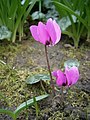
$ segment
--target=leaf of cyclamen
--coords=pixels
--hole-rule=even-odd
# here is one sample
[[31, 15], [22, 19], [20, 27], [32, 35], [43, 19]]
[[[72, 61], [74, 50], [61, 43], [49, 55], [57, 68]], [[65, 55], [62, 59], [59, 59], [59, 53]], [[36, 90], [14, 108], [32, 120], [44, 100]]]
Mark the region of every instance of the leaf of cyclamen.
[[79, 63], [77, 59], [69, 59], [71, 60], [66, 60], [68, 61], [64, 62], [64, 66], [70, 68], [74, 66], [77, 67], [79, 67]]
[[41, 19], [45, 18], [45, 14], [41, 12], [38, 11], [34, 12], [31, 16], [33, 21], [34, 20]]
[[11, 34], [11, 30], [10, 32], [6, 26], [1, 26], [0, 29], [0, 37], [1, 41], [3, 39], [10, 39], [12, 32]]
[[49, 80], [50, 80], [50, 76], [47, 74], [36, 74], [36, 75], [28, 77], [26, 81], [27, 84], [33, 84], [37, 83], [42, 80], [44, 81]]
[[69, 17], [66, 16], [66, 17], [61, 18], [58, 22], [60, 26], [62, 31], [64, 31], [71, 25], [71, 21], [70, 21]]

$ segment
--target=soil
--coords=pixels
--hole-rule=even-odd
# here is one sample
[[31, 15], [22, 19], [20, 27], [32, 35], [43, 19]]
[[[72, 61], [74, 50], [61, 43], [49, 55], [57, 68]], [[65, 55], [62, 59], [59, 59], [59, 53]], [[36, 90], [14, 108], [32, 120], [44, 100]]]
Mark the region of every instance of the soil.
[[[40, 111], [38, 116], [38, 120], [90, 120], [90, 68], [90, 49], [88, 45], [88, 44], [81, 45], [77, 50], [72, 46], [71, 45], [66, 43], [67, 39], [68, 38], [62, 38], [62, 40], [56, 45], [52, 47], [48, 47], [48, 54], [50, 61], [51, 70], [60, 69], [64, 70], [64, 63], [66, 60], [75, 58], [76, 60], [77, 58], [80, 63], [80, 68], [79, 66], [80, 74], [80, 78], [77, 83], [77, 84], [72, 86], [69, 88], [65, 87], [64, 90], [64, 98], [61, 97], [61, 88], [56, 87], [55, 85], [56, 95], [52, 97], [50, 85], [49, 83], [44, 83], [44, 87], [46, 91], [46, 92], [50, 94], [48, 98], [45, 99], [38, 103], [38, 104]], [[0, 75], [1, 73], [0, 79], [1, 83], [0, 86], [0, 90], [9, 102], [5, 102], [5, 99], [0, 99], [0, 108], [10, 109], [10, 110], [14, 111], [18, 105], [25, 101], [25, 91], [28, 100], [34, 96], [37, 96], [45, 93], [41, 87], [39, 83], [38, 83], [34, 85], [26, 85], [25, 81], [27, 77], [33, 74], [40, 73], [48, 73], [45, 56], [44, 49], [44, 45], [41, 44], [35, 41], [31, 38], [28, 38], [28, 40], [23, 40], [19, 45], [19, 43], [14, 44], [14, 45], [7, 42], [1, 42], [0, 45], [0, 60], [7, 64], [0, 64]], [[28, 120], [36, 120], [36, 116], [35, 109], [34, 107], [30, 107], [28, 110]], [[26, 111], [22, 111], [17, 119], [18, 120], [26, 120]], [[0, 114], [0, 120], [13, 120], [8, 115]]]

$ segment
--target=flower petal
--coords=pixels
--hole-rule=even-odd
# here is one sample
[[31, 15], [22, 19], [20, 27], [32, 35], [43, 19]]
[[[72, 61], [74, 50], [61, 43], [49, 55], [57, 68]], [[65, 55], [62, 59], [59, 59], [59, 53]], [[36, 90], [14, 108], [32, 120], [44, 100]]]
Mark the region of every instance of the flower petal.
[[70, 68], [70, 69], [67, 67], [66, 66], [65, 73], [67, 80], [67, 85], [70, 86], [74, 84], [78, 81], [79, 77], [79, 72], [78, 68], [74, 66], [75, 67]]
[[33, 37], [36, 41], [39, 41], [39, 39], [37, 31], [37, 26], [36, 25], [32, 25], [30, 28], [31, 33]]
[[65, 86], [66, 84], [66, 78], [64, 74], [61, 70], [58, 70], [53, 72], [53, 76], [57, 77], [56, 78], [56, 84], [59, 86]]
[[46, 25], [45, 25], [41, 22], [39, 22], [38, 25], [37, 32], [39, 36], [39, 42], [40, 42], [45, 45], [46, 45], [47, 41], [49, 41], [50, 37], [46, 29]]
[[46, 24], [47, 30], [51, 38], [52, 44], [53, 45], [57, 44], [59, 42], [61, 35], [61, 31], [59, 26], [56, 22], [54, 19], [54, 22], [51, 18], [49, 19], [48, 20]]
[[55, 30], [56, 34], [56, 38], [57, 38], [55, 42], [56, 45], [60, 40], [61, 36], [61, 30], [59, 26], [54, 19], [53, 23]]
[[57, 78], [58, 76], [57, 75], [57, 71], [58, 70], [52, 72], [52, 74], [53, 76]]
[[47, 30], [49, 34], [53, 45], [55, 44], [57, 37], [56, 39], [56, 34], [53, 23], [52, 19], [51, 18], [49, 19], [48, 20], [46, 24]]
[[59, 86], [65, 86], [66, 84], [66, 78], [63, 72], [59, 70], [57, 72], [58, 79], [57, 77], [56, 84]]

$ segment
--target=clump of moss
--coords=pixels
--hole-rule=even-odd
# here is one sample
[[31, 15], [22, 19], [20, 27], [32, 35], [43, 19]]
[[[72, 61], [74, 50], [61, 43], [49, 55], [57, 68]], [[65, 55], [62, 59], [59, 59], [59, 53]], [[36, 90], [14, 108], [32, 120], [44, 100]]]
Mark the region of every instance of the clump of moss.
[[24, 44], [24, 46], [20, 44], [17, 45], [17, 44], [14, 45], [6, 43], [7, 44], [3, 43], [0, 47], [0, 61], [1, 59], [0, 66], [0, 90], [5, 96], [8, 100], [9, 101], [9, 105], [12, 106], [17, 106], [24, 101], [25, 101], [25, 94], [27, 97], [27, 99], [30, 99], [31, 97], [40, 95], [44, 93], [44, 92], [41, 87], [40, 89], [40, 84], [32, 85], [27, 85], [26, 82], [26, 78], [29, 76], [31, 76], [35, 74], [41, 73], [45, 73], [48, 71], [42, 68], [38, 67], [37, 67], [31, 71], [30, 70], [29, 68], [28, 70], [28, 66], [32, 66], [33, 67], [35, 63], [34, 62], [31, 57], [27, 60], [27, 64], [24, 69], [19, 69], [15, 67], [14, 66], [15, 63], [14, 62], [17, 56], [21, 53], [27, 55], [31, 53], [32, 51], [33, 53], [33, 47], [32, 49], [29, 45], [28, 48]]
[[1, 80], [0, 88], [2, 93], [4, 93], [5, 97], [6, 96], [10, 103], [9, 105], [11, 106], [15, 105], [13, 106], [16, 106], [23, 102], [24, 100], [25, 102], [25, 94], [27, 97], [27, 99], [29, 99], [34, 96], [37, 96], [45, 93], [44, 92], [42, 89], [41, 87], [40, 89], [40, 84], [32, 85], [27, 85], [26, 82], [26, 78], [31, 75], [31, 76], [35, 74], [40, 73], [40, 71], [42, 71], [41, 69], [34, 72], [30, 72], [26, 70], [20, 70], [8, 69], [6, 66], [6, 69], [4, 65], [3, 69], [4, 68], [2, 71]]

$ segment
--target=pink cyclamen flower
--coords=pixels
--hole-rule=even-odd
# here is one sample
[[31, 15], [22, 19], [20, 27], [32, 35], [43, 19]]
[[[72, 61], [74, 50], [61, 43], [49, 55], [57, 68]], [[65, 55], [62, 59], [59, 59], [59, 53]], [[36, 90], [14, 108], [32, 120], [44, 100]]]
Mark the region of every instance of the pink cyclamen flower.
[[67, 66], [65, 69], [65, 73], [64, 73], [60, 70], [55, 71], [51, 74], [56, 77], [56, 84], [59, 86], [70, 86], [74, 84], [78, 81], [79, 77], [79, 72], [77, 67], [74, 66], [69, 69]]
[[57, 44], [59, 41], [61, 37], [61, 30], [59, 26], [56, 22], [57, 21], [53, 20], [51, 18], [47, 20], [46, 24], [44, 24], [41, 22], [38, 23], [38, 26], [34, 25], [30, 26], [30, 30], [32, 35], [35, 40], [45, 45], [49, 45], [48, 46]]

